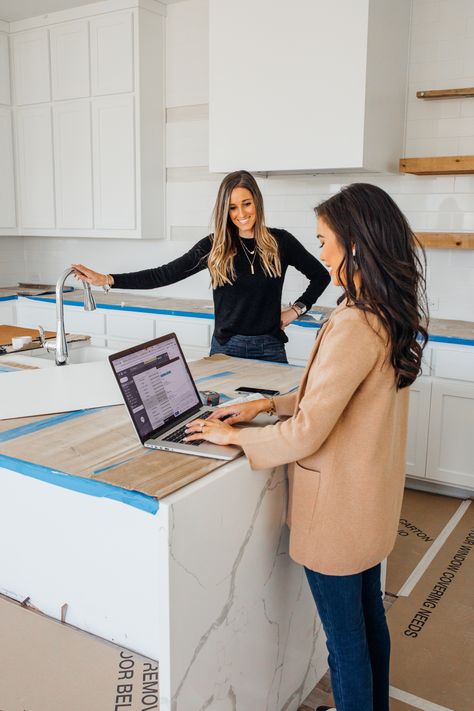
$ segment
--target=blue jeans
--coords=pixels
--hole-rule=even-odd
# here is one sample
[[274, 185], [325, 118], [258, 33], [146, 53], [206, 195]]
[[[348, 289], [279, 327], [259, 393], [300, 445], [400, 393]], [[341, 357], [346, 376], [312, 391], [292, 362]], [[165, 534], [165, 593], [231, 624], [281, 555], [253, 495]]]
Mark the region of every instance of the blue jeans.
[[383, 605], [380, 581], [380, 563], [374, 567], [359, 574], [340, 576], [323, 575], [305, 568], [308, 580], [327, 639], [328, 656], [334, 700], [337, 711], [389, 711], [389, 676], [390, 638]]
[[246, 335], [234, 335], [224, 344], [220, 344], [213, 334], [211, 345], [210, 355], [221, 353], [234, 357], [256, 359], [281, 363], [288, 363], [285, 350], [284, 344], [275, 337], [267, 335], [248, 336]]

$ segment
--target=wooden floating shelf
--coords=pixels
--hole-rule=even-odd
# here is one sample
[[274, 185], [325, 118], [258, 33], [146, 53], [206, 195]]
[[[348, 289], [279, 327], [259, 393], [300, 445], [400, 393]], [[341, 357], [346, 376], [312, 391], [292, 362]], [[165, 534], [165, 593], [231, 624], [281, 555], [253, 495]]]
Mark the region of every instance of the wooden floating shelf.
[[465, 88], [436, 90], [417, 91], [416, 94], [417, 98], [426, 99], [433, 99], [456, 98], [474, 98], [474, 87], [469, 87]]
[[420, 242], [424, 247], [446, 249], [474, 249], [474, 233], [428, 232], [417, 232], [416, 236]]
[[474, 156], [448, 156], [432, 157], [410, 158], [404, 158], [400, 159], [400, 172], [418, 175], [445, 175], [474, 174]]

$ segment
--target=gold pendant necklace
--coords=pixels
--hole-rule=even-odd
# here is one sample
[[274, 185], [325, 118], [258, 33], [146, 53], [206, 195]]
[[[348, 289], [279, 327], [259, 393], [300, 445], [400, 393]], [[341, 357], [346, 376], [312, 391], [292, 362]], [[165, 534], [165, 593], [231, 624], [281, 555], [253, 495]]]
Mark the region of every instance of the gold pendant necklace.
[[[254, 267], [254, 263], [256, 256], [256, 248], [252, 251], [245, 247], [241, 238], [239, 234], [239, 239], [243, 248], [244, 248], [244, 253], [250, 265], [250, 270], [252, 275], [256, 274], [255, 273]], [[252, 259], [251, 261], [247, 253], [253, 255]]]

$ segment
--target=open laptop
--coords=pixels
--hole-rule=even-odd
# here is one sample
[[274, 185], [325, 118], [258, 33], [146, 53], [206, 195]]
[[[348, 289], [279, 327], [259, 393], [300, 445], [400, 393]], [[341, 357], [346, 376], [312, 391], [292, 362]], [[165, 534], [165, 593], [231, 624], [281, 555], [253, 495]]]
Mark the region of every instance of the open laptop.
[[240, 447], [229, 445], [215, 445], [201, 440], [190, 443], [181, 442], [185, 432], [185, 425], [195, 419], [209, 416], [214, 408], [202, 405], [200, 397], [175, 334], [171, 333], [109, 356], [109, 360], [138, 436], [142, 444], [149, 448], [182, 453], [230, 461], [243, 453]]

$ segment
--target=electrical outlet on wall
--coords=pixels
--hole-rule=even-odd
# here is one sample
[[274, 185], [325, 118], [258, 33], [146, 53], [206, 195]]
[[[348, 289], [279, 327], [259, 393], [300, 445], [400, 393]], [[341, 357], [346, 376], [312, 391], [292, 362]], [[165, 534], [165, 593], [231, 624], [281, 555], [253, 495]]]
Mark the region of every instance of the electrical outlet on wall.
[[431, 296], [433, 297], [428, 297], [427, 302], [428, 308], [430, 312], [430, 313], [435, 312], [439, 310], [440, 302], [440, 300], [438, 296]]

